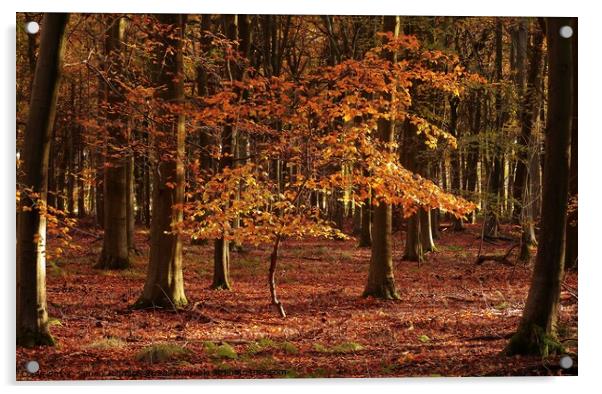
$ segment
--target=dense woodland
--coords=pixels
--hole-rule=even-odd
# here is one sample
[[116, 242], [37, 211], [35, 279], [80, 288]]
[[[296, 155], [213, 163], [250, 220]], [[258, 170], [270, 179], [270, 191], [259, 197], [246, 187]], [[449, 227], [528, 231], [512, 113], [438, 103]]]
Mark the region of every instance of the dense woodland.
[[[567, 353], [577, 360], [577, 24], [576, 18], [110, 14], [18, 13], [17, 18], [17, 379], [90, 379], [313, 376], [502, 375], [576, 374], [576, 367], [563, 371], [554, 360]], [[32, 358], [41, 361], [39, 374], [27, 374], [21, 365]], [[41, 32], [28, 35], [25, 24], [38, 21]], [[570, 39], [559, 33], [572, 26]]]

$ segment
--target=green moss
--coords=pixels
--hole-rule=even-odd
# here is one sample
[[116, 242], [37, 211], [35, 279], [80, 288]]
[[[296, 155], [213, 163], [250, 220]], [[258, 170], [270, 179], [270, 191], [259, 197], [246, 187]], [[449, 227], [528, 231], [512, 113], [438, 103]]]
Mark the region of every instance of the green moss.
[[314, 351], [322, 353], [340, 353], [338, 354], [351, 353], [365, 349], [362, 345], [354, 342], [345, 342], [334, 346], [330, 348], [318, 343], [314, 344], [313, 347]]
[[121, 348], [125, 346], [126, 342], [116, 337], [110, 337], [97, 340], [87, 345], [86, 347], [92, 349], [106, 350], [108, 349]]
[[284, 351], [285, 353], [290, 354], [298, 354], [299, 352], [298, 348], [292, 343], [290, 342], [284, 342], [280, 344], [280, 349]]
[[203, 342], [205, 353], [210, 357], [216, 359], [237, 359], [238, 355], [235, 349], [229, 344], [225, 343], [218, 345], [210, 341]]
[[431, 339], [426, 335], [420, 335], [419, 337], [418, 335], [418, 340], [423, 343], [426, 343], [430, 341]]
[[504, 351], [505, 355], [539, 355], [545, 357], [554, 354], [566, 353], [562, 344], [557, 340], [555, 336], [546, 333], [544, 329], [536, 325], [530, 325], [532, 326], [520, 328], [518, 332], [512, 337]]
[[335, 346], [331, 349], [332, 354], [333, 353], [350, 353], [363, 350], [363, 346], [357, 343], [353, 342], [345, 342]]
[[141, 349], [136, 355], [136, 360], [151, 363], [158, 363], [181, 360], [186, 358], [191, 354], [190, 350], [184, 348], [178, 345], [166, 343], [161, 344], [155, 344]]
[[259, 340], [250, 344], [247, 348], [246, 353], [250, 355], [254, 355], [260, 353], [268, 351], [276, 351], [280, 350], [288, 354], [298, 354], [299, 352], [298, 348], [292, 343], [287, 341], [283, 342], [277, 342], [272, 340], [268, 338], [263, 338]]

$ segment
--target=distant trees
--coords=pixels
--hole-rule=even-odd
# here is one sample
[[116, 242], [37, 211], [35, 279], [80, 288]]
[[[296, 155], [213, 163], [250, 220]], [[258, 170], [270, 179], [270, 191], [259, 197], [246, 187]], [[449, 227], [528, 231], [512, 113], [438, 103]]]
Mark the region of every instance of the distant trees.
[[20, 156], [21, 163], [19, 176], [20, 188], [20, 198], [18, 211], [17, 264], [17, 311], [16, 322], [17, 344], [21, 346], [52, 345], [54, 342], [48, 330], [48, 320], [46, 294], [46, 226], [49, 153], [55, 119], [61, 71], [66, 26], [69, 18], [69, 14], [59, 13], [46, 13], [42, 21], [40, 48], [36, 64], [27, 123], [23, 140], [23, 149]]
[[565, 254], [565, 236], [567, 217], [567, 203], [569, 182], [571, 138], [571, 126], [573, 119], [573, 91], [574, 87], [573, 62], [573, 41], [560, 35], [560, 28], [571, 25], [571, 18], [546, 18], [546, 29], [549, 71], [548, 84], [548, 117], [545, 140], [546, 152], [544, 167], [541, 235], [530, 290], [520, 324], [516, 333], [508, 344], [507, 352], [511, 354], [539, 354], [546, 355], [560, 349], [560, 345], [555, 341], [561, 283], [564, 274]]

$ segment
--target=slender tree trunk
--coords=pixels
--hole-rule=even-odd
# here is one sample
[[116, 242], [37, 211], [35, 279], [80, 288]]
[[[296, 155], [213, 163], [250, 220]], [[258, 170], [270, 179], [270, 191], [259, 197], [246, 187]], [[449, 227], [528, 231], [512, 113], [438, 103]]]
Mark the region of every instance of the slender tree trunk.
[[434, 242], [432, 233], [431, 228], [431, 210], [425, 209], [420, 209], [418, 213], [420, 221], [420, 235], [421, 245], [424, 252], [432, 252], [436, 251], [436, 247]]
[[[213, 282], [210, 288], [217, 289], [230, 290], [231, 286], [229, 278], [230, 252], [230, 242], [223, 237], [214, 241], [214, 265]], [[222, 148], [219, 169], [232, 168], [234, 163], [232, 156], [234, 153], [235, 143], [237, 138], [236, 134], [236, 130], [233, 124], [233, 119], [229, 119], [228, 123], [223, 127], [221, 138], [221, 144]], [[223, 18], [224, 29], [228, 38], [234, 41], [238, 39], [238, 15], [224, 15]], [[232, 77], [235, 78], [237, 73], [234, 68]], [[230, 70], [234, 66], [228, 66]]]
[[578, 64], [577, 66], [578, 53], [577, 46], [578, 20], [575, 18], [572, 25], [574, 33], [572, 38], [573, 42], [572, 47], [573, 51], [572, 55], [573, 79], [573, 115], [571, 127], [571, 157], [570, 166], [569, 195], [571, 199], [571, 204], [573, 208], [569, 213], [567, 221], [566, 260], [566, 269], [577, 269], [578, 247], [578, 228], [577, 224], [578, 216], [577, 202], [578, 192], [578, 115], [577, 107], [578, 99]]
[[[502, 205], [503, 183], [503, 152], [501, 148], [501, 144], [504, 118], [501, 88], [498, 88], [495, 99], [496, 121], [496, 136], [493, 151], [493, 168], [490, 177], [489, 184], [487, 210], [486, 214], [485, 235], [494, 238], [498, 237], [499, 217]], [[496, 57], [496, 81], [498, 82], [502, 80], [503, 43], [502, 38], [502, 21], [496, 19], [495, 35]]]
[[372, 226], [372, 203], [370, 198], [367, 198], [361, 208], [361, 230], [359, 243], [359, 247], [371, 247], [372, 243], [372, 234], [371, 230]]
[[20, 181], [23, 188], [18, 213], [17, 266], [17, 290], [16, 327], [17, 345], [29, 347], [40, 345], [53, 345], [54, 341], [48, 329], [48, 322], [45, 273], [46, 269], [46, 224], [45, 207], [47, 199], [49, 153], [59, 88], [66, 25], [68, 20], [68, 14], [56, 13], [46, 13], [41, 24], [41, 36], [40, 51], [35, 70], [28, 120], [24, 136], [24, 148], [22, 154], [22, 175]]
[[[123, 99], [116, 83], [106, 88], [107, 103], [109, 108], [106, 115], [109, 138], [107, 149], [106, 162], [104, 168], [104, 187], [103, 191], [104, 209], [104, 234], [102, 251], [98, 262], [95, 267], [103, 269], [124, 269], [130, 266], [128, 239], [128, 158], [123, 152], [123, 147], [127, 145], [127, 128], [126, 123], [121, 114]], [[125, 18], [120, 17], [110, 26], [106, 40], [106, 49], [108, 65], [107, 69], [113, 70], [108, 78], [116, 78], [121, 66], [121, 48], [125, 23]]]
[[544, 175], [541, 237], [530, 289], [521, 321], [516, 334], [512, 338], [506, 349], [509, 354], [538, 354], [545, 355], [555, 352], [560, 347], [554, 340], [556, 333], [556, 327], [562, 278], [564, 273], [565, 236], [569, 175], [573, 90], [572, 55], [572, 40], [559, 35], [560, 27], [571, 24], [571, 18], [547, 18], [547, 34], [549, 67], [548, 90], [548, 121], [546, 133], [546, 154]]
[[135, 236], [135, 188], [134, 190], [135, 182], [135, 174], [134, 172], [135, 168], [134, 157], [131, 153], [127, 160], [126, 192], [126, 200], [127, 204], [126, 208], [127, 226], [127, 242], [129, 254], [136, 253]]
[[515, 203], [513, 216], [518, 215], [518, 221], [522, 227], [520, 259], [527, 262], [530, 258], [530, 247], [536, 245], [533, 208], [533, 196], [531, 184], [531, 178], [534, 174], [529, 173], [528, 169], [531, 165], [533, 158], [537, 156], [539, 149], [534, 137], [533, 131], [539, 111], [540, 99], [538, 88], [540, 84], [543, 53], [543, 33], [536, 27], [533, 37], [533, 42], [529, 56], [529, 67], [527, 79], [527, 89], [523, 101], [523, 109], [521, 113], [521, 134], [519, 138], [519, 152], [515, 182], [514, 197]]
[[[516, 224], [520, 221], [521, 217], [524, 195], [528, 180], [528, 166], [530, 162], [533, 128], [539, 112], [540, 95], [538, 89], [540, 83], [543, 52], [543, 33], [535, 26], [536, 31], [533, 34], [533, 43], [529, 52], [529, 61], [526, 90], [522, 99], [522, 108], [520, 116], [521, 124], [521, 132], [518, 139], [518, 156], [513, 195], [514, 202], [513, 213], [513, 220]], [[520, 80], [516, 82], [518, 83], [520, 92], [524, 91], [523, 85], [524, 81]], [[525, 67], [521, 57], [522, 62], [518, 64], [519, 70]], [[526, 45], [520, 45], [519, 51], [526, 50]], [[518, 79], [522, 79], [523, 72]]]
[[[185, 179], [183, 160], [185, 156], [185, 116], [181, 113], [175, 113], [172, 106], [168, 113], [165, 108], [163, 115], [169, 119], [163, 126], [164, 135], [156, 135], [157, 147], [168, 147], [171, 157], [162, 159], [160, 154], [155, 169], [153, 190], [150, 253], [150, 258], [144, 290], [135, 306], [141, 308], [152, 306], [158, 306], [175, 309], [187, 304], [184, 288], [182, 268], [182, 242], [177, 227], [183, 220], [184, 187]], [[157, 82], [157, 95], [163, 104], [181, 104], [184, 99], [184, 82], [183, 45], [186, 15], [160, 14], [156, 16], [162, 28], [158, 38], [164, 45], [159, 47], [157, 55], [165, 60], [154, 69], [154, 77]], [[168, 54], [164, 56], [166, 47], [172, 49]]]
[[[471, 197], [476, 200], [478, 175], [479, 146], [478, 141], [471, 141], [471, 142], [468, 148], [467, 184], [466, 189], [469, 198]], [[473, 104], [474, 112], [474, 117], [471, 124], [472, 132], [472, 136], [475, 137], [479, 135], [481, 126], [481, 92], [477, 91], [474, 96]], [[468, 221], [473, 224], [476, 223], [476, 211], [472, 211], [468, 216]]]
[[[452, 186], [452, 192], [458, 195], [461, 195], [461, 175], [460, 171], [461, 167], [460, 156], [460, 149], [456, 149], [451, 152], [451, 164]], [[450, 133], [457, 138], [459, 137], [457, 128], [458, 116], [458, 108], [460, 100], [457, 96], [453, 96], [450, 100]], [[461, 218], [452, 217], [452, 231], [464, 231], [464, 224]]]
[[431, 231], [433, 239], [434, 240], [439, 239], [440, 237], [440, 210], [438, 209], [432, 209], [431, 212], [430, 216], [431, 220]]
[[[392, 206], [383, 202], [378, 202], [373, 211], [372, 245], [371, 250], [371, 259], [368, 280], [363, 295], [389, 299], [398, 299], [399, 296], [395, 287], [392, 258]], [[392, 122], [381, 118], [378, 122], [378, 133], [379, 137], [382, 142], [389, 143], [394, 141], [394, 130]], [[398, 16], [385, 16], [384, 21], [384, 32], [392, 32], [396, 37], [399, 33], [400, 25], [400, 20]], [[396, 61], [395, 57], [393, 53], [385, 53], [384, 55], [392, 62]], [[390, 93], [384, 99], [391, 100]]]

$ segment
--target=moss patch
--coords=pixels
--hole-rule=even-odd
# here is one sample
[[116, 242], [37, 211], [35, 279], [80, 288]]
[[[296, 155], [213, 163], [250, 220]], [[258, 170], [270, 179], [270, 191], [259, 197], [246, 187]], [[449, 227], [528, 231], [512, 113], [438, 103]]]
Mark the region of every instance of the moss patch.
[[151, 363], [158, 363], [182, 360], [191, 355], [191, 351], [178, 345], [166, 343], [161, 344], [155, 344], [141, 349], [136, 355], [136, 360], [139, 361]]
[[352, 353], [363, 350], [364, 348], [362, 345], [354, 342], [344, 342], [334, 346], [330, 348], [318, 343], [313, 346], [314, 351], [322, 353], [332, 353], [339, 354]]
[[558, 341], [556, 337], [547, 333], [540, 327], [536, 325], [532, 325], [525, 328], [521, 328], [511, 339], [504, 351], [505, 355], [539, 355], [546, 358], [549, 355], [565, 353], [565, 350], [562, 344]]
[[208, 341], [203, 343], [205, 352], [209, 357], [216, 359], [235, 359], [239, 357], [235, 349], [229, 344], [225, 343], [218, 345], [210, 341]]
[[126, 342], [116, 337], [110, 337], [97, 340], [87, 345], [86, 348], [104, 350], [108, 349], [121, 348], [125, 346]]

